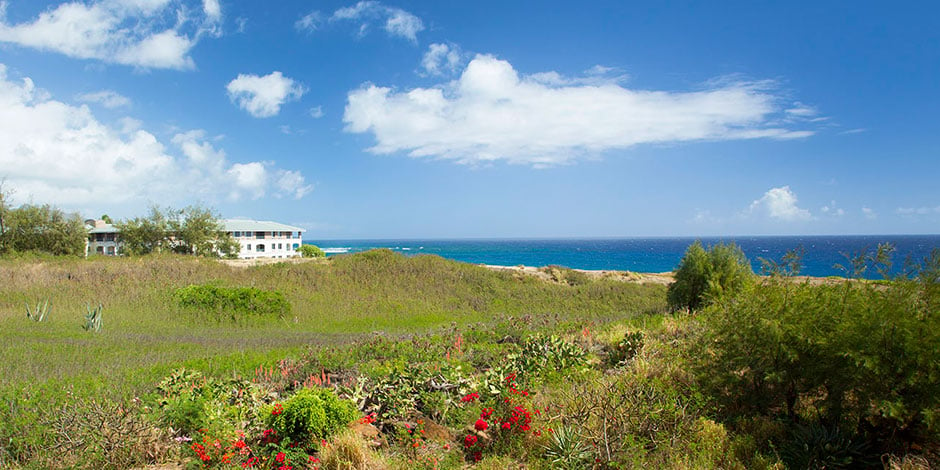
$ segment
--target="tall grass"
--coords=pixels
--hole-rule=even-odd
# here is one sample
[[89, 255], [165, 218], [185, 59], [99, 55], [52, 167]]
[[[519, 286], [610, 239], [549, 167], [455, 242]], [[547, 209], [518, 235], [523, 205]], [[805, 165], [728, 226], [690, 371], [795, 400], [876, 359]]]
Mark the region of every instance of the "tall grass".
[[[174, 256], [81, 259], [27, 258], [0, 260], [0, 382], [0, 390], [31, 388], [59, 389], [65, 383], [90, 393], [129, 397], [143, 392], [170, 369], [184, 364], [219, 374], [248, 373], [261, 362], [270, 361], [313, 345], [342, 344], [375, 330], [398, 335], [426, 332], [440, 327], [490, 321], [494, 318], [517, 315], [549, 316], [562, 323], [605, 323], [663, 310], [663, 288], [600, 280], [576, 286], [561, 285], [430, 256], [406, 257], [384, 250], [336, 258], [327, 263], [276, 264], [239, 269], [216, 261]], [[209, 282], [231, 286], [247, 286], [282, 292], [293, 306], [290, 316], [280, 319], [249, 319], [232, 322], [180, 308], [172, 296], [176, 288]], [[104, 305], [102, 332], [85, 332], [80, 327], [86, 305]], [[25, 303], [49, 298], [54, 309], [43, 323], [31, 322], [26, 318]]]

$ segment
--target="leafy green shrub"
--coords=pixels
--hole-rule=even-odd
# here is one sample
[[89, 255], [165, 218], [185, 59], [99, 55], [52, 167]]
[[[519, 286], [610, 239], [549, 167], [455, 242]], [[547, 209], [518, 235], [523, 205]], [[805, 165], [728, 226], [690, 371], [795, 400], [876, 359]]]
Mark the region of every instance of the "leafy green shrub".
[[686, 309], [690, 311], [698, 310], [711, 301], [727, 293], [739, 290], [753, 280], [753, 273], [750, 263], [741, 249], [733, 243], [714, 245], [706, 251], [699, 240], [688, 247], [675, 273], [675, 280], [669, 287], [667, 293], [667, 303], [672, 310]]
[[591, 280], [589, 276], [583, 272], [572, 269], [564, 266], [551, 265], [543, 268], [540, 270], [550, 276], [553, 281], [574, 286], [586, 284]]
[[644, 335], [642, 331], [634, 331], [632, 332], [627, 332], [623, 338], [610, 350], [608, 357], [608, 362], [612, 365], [622, 365], [634, 358], [643, 346], [644, 340]]
[[276, 406], [268, 415], [267, 422], [268, 426], [276, 431], [278, 435], [300, 443], [308, 442], [314, 439], [327, 439], [339, 430], [346, 426], [358, 416], [358, 412], [352, 402], [338, 398], [331, 389], [321, 388], [304, 388], [286, 400], [279, 411]]
[[322, 258], [326, 256], [324, 252], [318, 246], [310, 244], [303, 244], [295, 250], [304, 258]]
[[585, 365], [586, 359], [586, 352], [579, 346], [564, 340], [554, 335], [547, 336], [539, 334], [531, 337], [522, 345], [522, 351], [516, 358], [520, 370], [527, 372], [537, 372], [546, 368], [561, 370]]
[[175, 290], [174, 297], [180, 307], [215, 313], [219, 317], [228, 316], [233, 320], [238, 318], [238, 314], [247, 315], [277, 315], [282, 317], [290, 313], [291, 307], [284, 294], [278, 291], [267, 291], [252, 287], [227, 287], [205, 284], [203, 285], [191, 285]]

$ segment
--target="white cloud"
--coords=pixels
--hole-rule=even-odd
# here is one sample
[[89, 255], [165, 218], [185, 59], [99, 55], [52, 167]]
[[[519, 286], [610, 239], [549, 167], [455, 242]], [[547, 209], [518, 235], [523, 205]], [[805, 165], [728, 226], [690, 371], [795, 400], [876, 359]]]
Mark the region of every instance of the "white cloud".
[[287, 102], [299, 99], [306, 91], [302, 85], [287, 77], [283, 76], [281, 72], [276, 71], [264, 76], [249, 74], [240, 74], [226, 86], [230, 98], [240, 107], [256, 118], [265, 118], [274, 116], [279, 113], [281, 106]]
[[220, 4], [218, 0], [203, 0], [203, 6], [205, 14], [208, 19], [212, 21], [217, 21], [221, 20], [222, 13]]
[[753, 201], [749, 208], [749, 213], [762, 213], [773, 219], [790, 222], [803, 221], [811, 220], [812, 216], [808, 210], [797, 207], [797, 198], [788, 185], [768, 190], [760, 199]]
[[906, 216], [919, 215], [940, 214], [940, 206], [932, 207], [927, 207], [908, 207], [904, 208], [900, 207], [895, 210], [897, 214]]
[[279, 191], [277, 197], [282, 194], [294, 197], [296, 199], [300, 199], [313, 190], [313, 186], [306, 184], [305, 179], [301, 173], [297, 171], [287, 170], [278, 170], [275, 175], [274, 182]]
[[876, 219], [877, 217], [877, 213], [872, 209], [868, 207], [862, 207], [861, 211], [865, 218], [872, 220]]
[[422, 20], [418, 17], [400, 8], [386, 6], [377, 1], [365, 0], [359, 2], [352, 6], [337, 9], [330, 17], [330, 21], [360, 21], [359, 34], [364, 35], [372, 23], [378, 21], [383, 23], [383, 29], [391, 35], [405, 38], [413, 42], [417, 41], [417, 33], [425, 29]]
[[816, 108], [799, 102], [795, 102], [793, 107], [785, 110], [785, 112], [788, 116], [808, 119], [813, 118], [819, 114]]
[[322, 17], [320, 11], [313, 11], [308, 14], [300, 18], [295, 24], [295, 28], [302, 31], [314, 31], [318, 29], [322, 23]]
[[347, 131], [357, 133], [371, 132], [378, 142], [369, 151], [382, 154], [404, 151], [413, 157], [436, 157], [471, 164], [498, 160], [540, 166], [565, 163], [586, 155], [594, 155], [607, 150], [628, 148], [639, 144], [767, 138], [788, 139], [807, 137], [814, 132], [771, 126], [770, 121], [781, 114], [780, 101], [769, 82], [735, 82], [716, 85], [700, 91], [684, 92], [634, 90], [610, 82], [597, 85], [556, 85], [562, 77], [552, 83], [544, 76], [520, 76], [508, 62], [486, 55], [478, 55], [466, 67], [458, 79], [433, 87], [399, 91], [370, 84], [349, 92], [344, 117]]
[[83, 93], [76, 96], [76, 99], [81, 102], [92, 103], [97, 103], [107, 108], [112, 109], [131, 105], [130, 99], [112, 90], [101, 90], [103, 91]]
[[[145, 68], [190, 69], [195, 66], [190, 54], [197, 41], [198, 35], [205, 31], [206, 26], [195, 22], [186, 17], [184, 8], [172, 8], [172, 0], [100, 0], [93, 2], [67, 2], [41, 12], [34, 20], [17, 24], [9, 24], [4, 16], [0, 14], [0, 41], [43, 50], [57, 52], [73, 58], [99, 60], [105, 62]], [[222, 13], [217, 0], [204, 0], [202, 10], [208, 23], [219, 21]]]
[[[285, 172], [269, 162], [230, 163], [223, 150], [215, 147], [202, 131], [178, 132], [166, 146], [154, 134], [142, 129], [142, 123], [131, 118], [120, 119], [114, 126], [100, 122], [86, 105], [74, 106], [51, 98], [36, 87], [28, 77], [15, 81], [7, 78], [6, 67], [0, 63], [0, 173], [15, 190], [19, 202], [34, 201], [64, 205], [68, 208], [122, 204], [144, 206], [149, 200], [170, 203], [186, 198], [209, 200], [221, 197], [298, 197], [310, 192], [301, 175], [295, 171], [292, 186], [285, 186], [282, 180]], [[257, 179], [259, 165], [264, 169], [265, 185], [258, 185]]]
[[844, 216], [845, 212], [842, 208], [837, 207], [836, 201], [831, 201], [830, 204], [824, 206], [819, 209], [823, 214], [838, 217]]
[[460, 63], [460, 53], [458, 47], [440, 43], [430, 44], [427, 52], [424, 55], [421, 64], [425, 74], [435, 76], [449, 75], [455, 73]]
[[310, 108], [309, 112], [310, 116], [316, 119], [322, 118], [325, 114], [325, 113], [322, 108], [322, 106], [318, 105], [318, 106], [311, 108]]

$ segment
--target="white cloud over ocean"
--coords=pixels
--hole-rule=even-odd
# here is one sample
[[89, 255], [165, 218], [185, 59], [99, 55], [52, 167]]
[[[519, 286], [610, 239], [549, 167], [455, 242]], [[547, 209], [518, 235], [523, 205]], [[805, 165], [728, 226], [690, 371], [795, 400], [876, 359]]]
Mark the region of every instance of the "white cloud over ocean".
[[168, 203], [182, 199], [250, 199], [264, 197], [302, 197], [312, 189], [298, 172], [280, 169], [272, 162], [230, 162], [223, 150], [216, 147], [202, 130], [177, 132], [166, 146], [155, 134], [143, 129], [140, 122], [130, 118], [121, 119], [115, 126], [100, 122], [86, 105], [74, 105], [54, 99], [35, 85], [29, 77], [16, 80], [8, 78], [5, 65], [0, 64], [0, 176], [14, 190], [18, 203], [32, 199], [73, 208], [80, 206], [126, 204], [142, 207], [149, 201]]
[[582, 77], [565, 77], [555, 72], [522, 75], [508, 62], [489, 55], [477, 55], [466, 67], [458, 78], [433, 87], [400, 90], [368, 83], [348, 93], [344, 119], [347, 132], [372, 133], [377, 143], [368, 150], [380, 154], [404, 152], [410, 156], [453, 160], [461, 163], [476, 164], [498, 161], [539, 166], [562, 164], [613, 149], [623, 149], [642, 144], [667, 144], [680, 142], [755, 139], [794, 139], [811, 136], [815, 131], [779, 125], [785, 110], [795, 106], [776, 94], [774, 83], [766, 81], [740, 81], [715, 83], [696, 91], [659, 91], [632, 89], [619, 84], [624, 76], [604, 78], [602, 69]]
[[91, 2], [67, 2], [43, 11], [34, 19], [14, 24], [8, 22], [5, 14], [6, 2], [0, 0], [0, 41], [25, 47], [54, 52], [78, 59], [90, 59], [148, 69], [192, 69], [196, 65], [189, 54], [203, 33], [219, 34], [218, 26], [222, 13], [218, 0], [206, 0], [197, 8], [185, 8], [172, 0], [100, 0]]
[[814, 218], [808, 210], [798, 207], [798, 200], [796, 194], [791, 190], [789, 186], [783, 186], [770, 189], [759, 199], [752, 202], [748, 210], [750, 214], [761, 214], [775, 220], [789, 222], [795, 222], [812, 220]]

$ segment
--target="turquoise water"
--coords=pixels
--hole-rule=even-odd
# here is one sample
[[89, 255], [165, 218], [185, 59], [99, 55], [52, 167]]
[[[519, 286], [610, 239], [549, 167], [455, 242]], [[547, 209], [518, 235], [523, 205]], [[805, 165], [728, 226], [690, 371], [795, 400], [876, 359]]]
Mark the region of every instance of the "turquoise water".
[[[430, 254], [459, 261], [477, 264], [542, 266], [558, 265], [581, 269], [600, 270], [625, 270], [641, 272], [666, 272], [675, 269], [687, 247], [696, 238], [626, 238], [622, 239], [523, 239], [500, 240], [493, 239], [465, 240], [304, 240], [322, 247], [330, 257], [345, 253], [354, 253], [376, 248], [388, 248], [407, 255]], [[890, 243], [896, 247], [894, 272], [899, 272], [908, 257], [920, 261], [934, 249], [940, 249], [940, 235], [918, 235], [892, 236], [823, 236], [698, 238], [706, 245], [733, 241], [740, 246], [751, 261], [756, 272], [760, 272], [761, 264], [759, 258], [779, 261], [786, 252], [801, 246], [804, 250], [802, 274], [814, 276], [839, 276], [847, 273], [833, 266], [839, 264], [848, 265], [844, 254], [854, 254], [867, 249], [874, 250], [879, 243]], [[869, 273], [871, 277], [877, 277], [877, 273]]]

